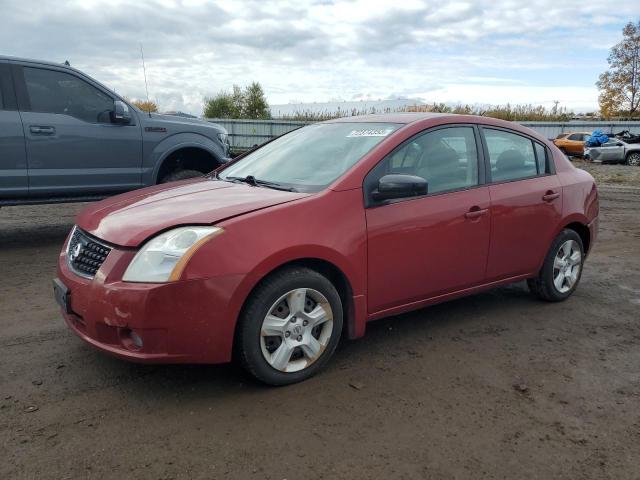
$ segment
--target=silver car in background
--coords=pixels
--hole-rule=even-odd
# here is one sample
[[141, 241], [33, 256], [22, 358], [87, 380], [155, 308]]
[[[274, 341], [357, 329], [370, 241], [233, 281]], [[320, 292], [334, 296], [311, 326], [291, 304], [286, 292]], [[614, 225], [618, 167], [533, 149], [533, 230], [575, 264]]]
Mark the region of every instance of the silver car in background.
[[609, 141], [598, 147], [589, 147], [585, 146], [584, 154], [584, 158], [595, 163], [625, 163], [629, 165], [640, 166], [640, 143], [629, 144], [617, 138], [611, 138]]

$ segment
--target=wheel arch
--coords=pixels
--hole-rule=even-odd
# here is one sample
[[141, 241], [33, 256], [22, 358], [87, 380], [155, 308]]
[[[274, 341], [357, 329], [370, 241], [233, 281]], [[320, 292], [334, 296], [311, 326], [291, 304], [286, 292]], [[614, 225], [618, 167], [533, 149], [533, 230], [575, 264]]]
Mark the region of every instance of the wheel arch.
[[586, 224], [578, 221], [574, 221], [565, 225], [564, 225], [563, 229], [569, 229], [575, 231], [581, 238], [585, 255], [589, 252], [591, 245], [591, 232]]
[[302, 267], [311, 269], [323, 275], [329, 279], [336, 288], [341, 299], [343, 307], [343, 334], [346, 334], [348, 338], [354, 338], [360, 335], [354, 333], [357, 331], [356, 322], [358, 317], [354, 300], [352, 283], [343, 269], [339, 267], [336, 263], [325, 258], [317, 257], [300, 257], [290, 259], [276, 265], [272, 265], [268, 270], [253, 277], [255, 279], [247, 289], [241, 306], [235, 319], [233, 348], [235, 349], [236, 343], [235, 339], [238, 331], [239, 320], [253, 292], [263, 284], [274, 274], [285, 269], [293, 267]]
[[170, 162], [180, 154], [186, 152], [191, 152], [196, 154], [199, 158], [209, 162], [201, 164], [201, 168], [189, 168], [192, 169], [202, 171], [206, 173], [215, 169], [223, 163], [224, 153], [221, 147], [211, 139], [201, 135], [195, 134], [184, 133], [170, 136], [166, 138], [155, 146], [148, 158], [150, 165], [147, 165], [146, 171], [151, 173], [147, 183], [152, 184], [157, 184], [161, 179], [170, 169]]

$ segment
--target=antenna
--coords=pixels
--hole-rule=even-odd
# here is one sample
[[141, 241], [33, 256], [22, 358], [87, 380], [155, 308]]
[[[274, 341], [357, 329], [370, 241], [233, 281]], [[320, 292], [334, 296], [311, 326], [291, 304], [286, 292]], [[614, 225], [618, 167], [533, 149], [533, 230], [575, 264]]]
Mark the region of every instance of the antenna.
[[148, 113], [148, 115], [151, 119], [151, 112], [149, 106], [150, 106], [148, 87], [147, 80], [145, 63], [142, 43], [140, 43], [140, 49], [142, 62], [145, 85], [147, 104], [148, 108], [149, 108]]

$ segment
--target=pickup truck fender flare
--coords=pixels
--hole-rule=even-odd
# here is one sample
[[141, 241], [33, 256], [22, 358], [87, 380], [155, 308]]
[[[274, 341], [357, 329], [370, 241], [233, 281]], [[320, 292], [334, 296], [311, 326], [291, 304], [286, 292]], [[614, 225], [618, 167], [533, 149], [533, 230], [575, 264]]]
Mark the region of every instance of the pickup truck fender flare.
[[147, 157], [149, 164], [144, 166], [144, 171], [148, 172], [149, 176], [147, 184], [153, 184], [157, 183], [160, 170], [166, 158], [176, 151], [186, 148], [197, 148], [205, 151], [214, 157], [218, 163], [222, 163], [225, 156], [221, 146], [206, 136], [195, 133], [179, 133], [165, 138], [154, 147], [152, 152]]

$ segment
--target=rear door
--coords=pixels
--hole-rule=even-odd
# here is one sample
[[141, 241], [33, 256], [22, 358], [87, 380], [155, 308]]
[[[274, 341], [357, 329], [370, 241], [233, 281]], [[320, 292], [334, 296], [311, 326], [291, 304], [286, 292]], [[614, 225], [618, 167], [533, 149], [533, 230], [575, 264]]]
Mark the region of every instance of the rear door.
[[[368, 244], [368, 310], [373, 313], [474, 286], [484, 281], [490, 231], [488, 187], [484, 183], [484, 171], [479, 166], [482, 154], [476, 128], [470, 124], [428, 130], [405, 142], [376, 166], [365, 178], [366, 213]], [[384, 204], [376, 203], [371, 196], [381, 176], [391, 173], [401, 173], [421, 176], [428, 181], [428, 195], [394, 201]]]
[[0, 200], [19, 197], [26, 197], [28, 193], [28, 185], [27, 166], [25, 150], [25, 142], [21, 119], [17, 107], [10, 71], [10, 65], [5, 61], [0, 60]]
[[491, 201], [491, 241], [487, 271], [487, 281], [493, 281], [535, 272], [539, 267], [551, 243], [553, 235], [561, 219], [562, 207], [562, 189], [548, 150], [545, 146], [531, 138], [514, 131], [492, 127], [481, 127], [487, 168], [487, 177], [490, 181], [489, 190]]
[[110, 193], [128, 190], [141, 186], [142, 143], [140, 126], [135, 121], [130, 125], [111, 124], [109, 112], [114, 108], [114, 97], [107, 91], [74, 72], [60, 68], [28, 64], [14, 66], [13, 75], [25, 133], [30, 186], [30, 196], [84, 195]]
[[615, 139], [611, 139], [611, 140], [604, 144], [599, 147], [600, 156], [596, 159], [603, 162], [620, 162], [624, 160], [625, 154], [625, 148], [623, 143]]

